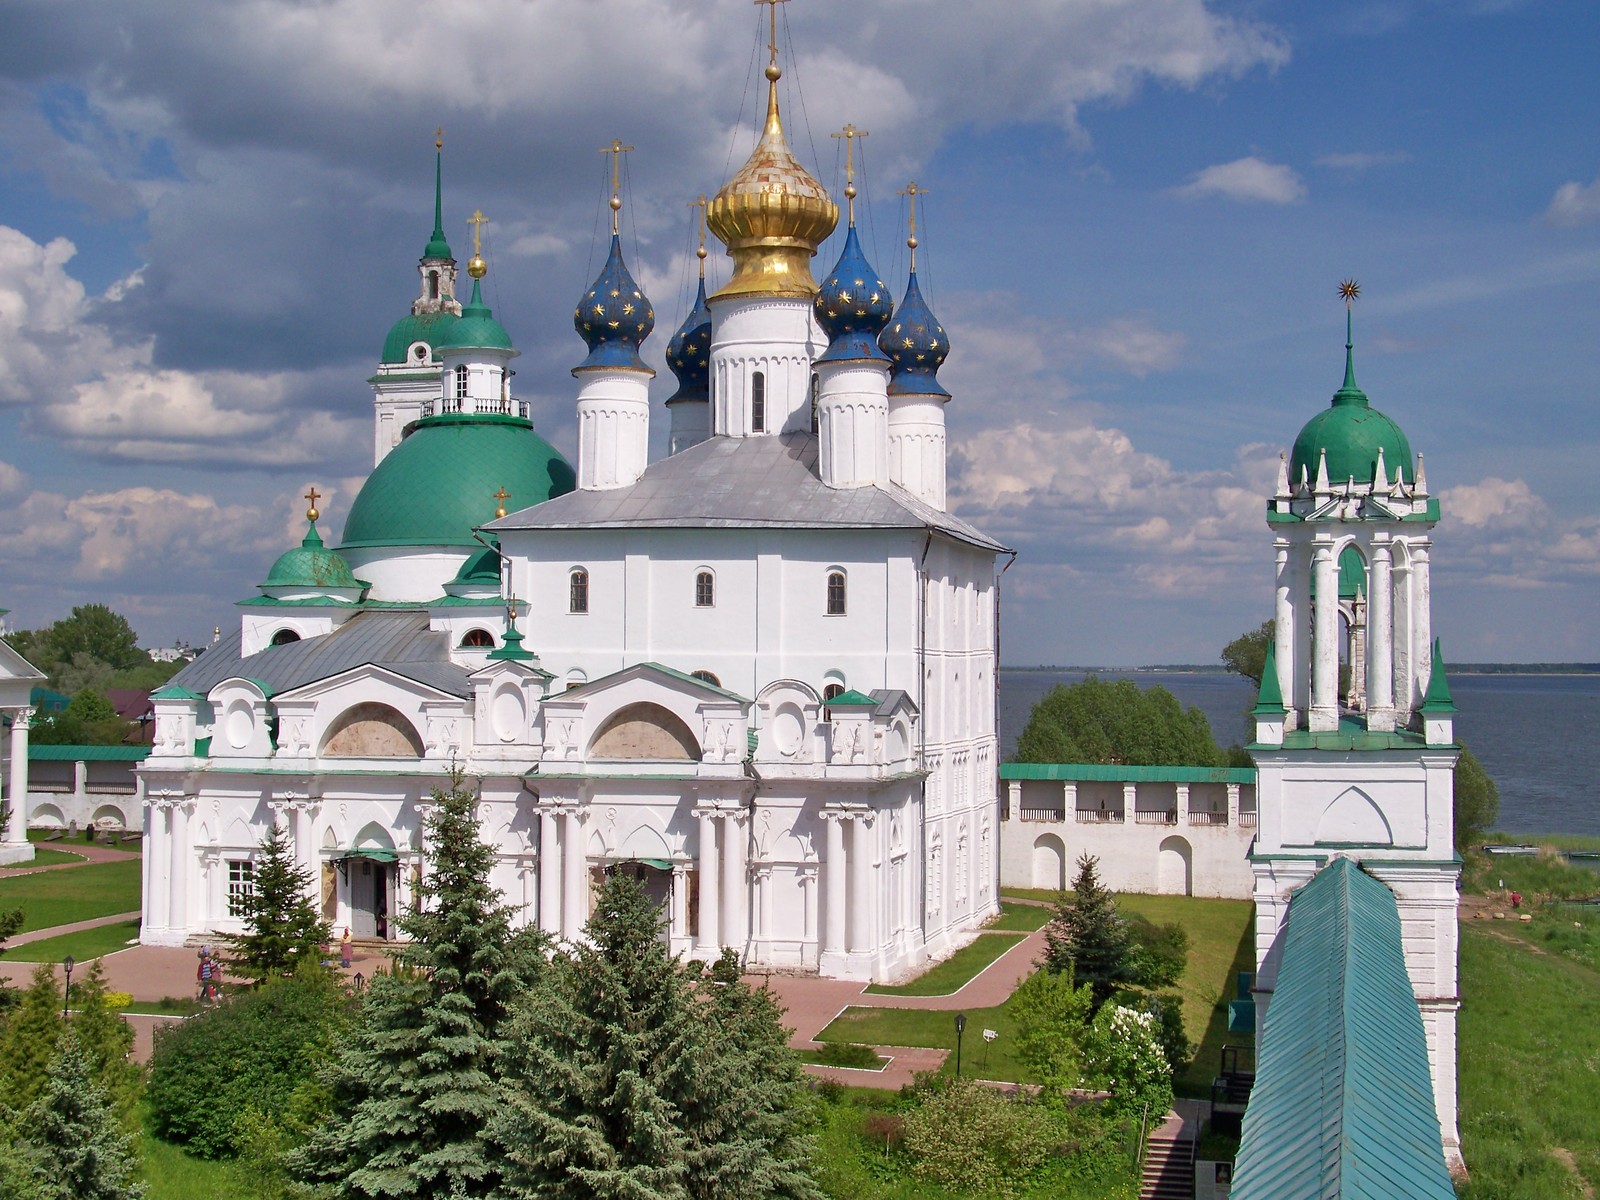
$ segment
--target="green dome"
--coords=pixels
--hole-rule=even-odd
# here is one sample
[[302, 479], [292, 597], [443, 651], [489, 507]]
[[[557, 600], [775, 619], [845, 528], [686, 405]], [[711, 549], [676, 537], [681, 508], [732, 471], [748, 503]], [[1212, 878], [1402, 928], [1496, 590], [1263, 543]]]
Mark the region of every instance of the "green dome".
[[452, 581], [456, 585], [484, 586], [498, 588], [501, 581], [501, 556], [496, 548], [485, 548], [480, 553], [468, 557]]
[[576, 476], [567, 461], [522, 418], [488, 414], [450, 414], [423, 419], [376, 467], [353, 502], [344, 532], [343, 547], [447, 545], [481, 548], [471, 529], [495, 519], [495, 493], [503, 487], [518, 509], [573, 491]]
[[434, 313], [408, 314], [392, 326], [384, 341], [381, 362], [385, 364], [399, 364], [409, 362], [408, 350], [417, 341], [425, 342], [436, 351], [460, 319], [457, 315], [447, 310]]
[[1357, 387], [1354, 377], [1352, 347], [1348, 340], [1345, 383], [1334, 395], [1331, 406], [1314, 416], [1302, 429], [1293, 446], [1289, 467], [1291, 486], [1298, 487], [1303, 475], [1315, 485], [1322, 453], [1326, 450], [1329, 485], [1340, 486], [1352, 479], [1363, 484], [1373, 481], [1379, 449], [1383, 451], [1386, 472], [1391, 480], [1398, 468], [1407, 484], [1414, 484], [1414, 462], [1408, 440], [1395, 422], [1371, 407], [1367, 395]]
[[348, 564], [338, 553], [325, 547], [313, 520], [300, 546], [286, 552], [276, 560], [261, 588], [360, 589], [366, 586], [354, 576]]
[[491, 309], [483, 302], [479, 281], [475, 279], [471, 300], [441, 340], [434, 344], [436, 350], [442, 351], [447, 348], [466, 349], [489, 348], [503, 350], [513, 350], [512, 342], [504, 327], [493, 317]]

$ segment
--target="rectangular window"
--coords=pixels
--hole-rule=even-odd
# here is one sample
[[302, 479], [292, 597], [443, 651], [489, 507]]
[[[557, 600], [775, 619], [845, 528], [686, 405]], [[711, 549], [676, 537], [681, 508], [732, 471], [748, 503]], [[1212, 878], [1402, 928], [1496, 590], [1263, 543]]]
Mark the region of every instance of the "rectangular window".
[[843, 572], [833, 572], [828, 575], [827, 584], [827, 592], [826, 611], [828, 615], [844, 615], [846, 611], [846, 578]]
[[249, 860], [227, 860], [227, 911], [230, 916], [238, 917], [244, 915], [246, 902], [254, 896], [253, 862]]
[[709, 572], [699, 572], [696, 577], [696, 607], [713, 607], [715, 602], [714, 591], [714, 576]]
[[765, 432], [765, 380], [764, 373], [758, 371], [753, 374], [751, 384], [752, 407], [751, 426], [752, 432]]

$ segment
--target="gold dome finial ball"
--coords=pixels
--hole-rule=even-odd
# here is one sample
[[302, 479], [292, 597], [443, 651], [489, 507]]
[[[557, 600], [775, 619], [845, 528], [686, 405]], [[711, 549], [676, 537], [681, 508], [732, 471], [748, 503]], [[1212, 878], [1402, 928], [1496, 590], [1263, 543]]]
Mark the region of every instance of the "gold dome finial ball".
[[476, 254], [468, 261], [467, 268], [469, 275], [476, 280], [480, 280], [487, 274], [487, 264], [480, 254]]
[[845, 196], [850, 199], [854, 199], [858, 195], [858, 191], [853, 183], [849, 183], [844, 190]]
[[919, 244], [919, 240], [914, 236], [912, 236], [907, 238], [907, 247], [913, 250], [917, 248]]
[[696, 253], [697, 258], [703, 260], [706, 258], [708, 253], [705, 247], [702, 245], [697, 248]]
[[609, 201], [610, 208], [614, 211], [619, 211], [622, 205], [622, 203], [619, 196], [613, 195]]
[[775, 82], [781, 78], [782, 74], [782, 70], [775, 62], [767, 66], [764, 71], [765, 77], [770, 81]]
[[309, 521], [314, 522], [318, 520], [320, 516], [319, 510], [314, 505], [307, 510], [306, 516]]

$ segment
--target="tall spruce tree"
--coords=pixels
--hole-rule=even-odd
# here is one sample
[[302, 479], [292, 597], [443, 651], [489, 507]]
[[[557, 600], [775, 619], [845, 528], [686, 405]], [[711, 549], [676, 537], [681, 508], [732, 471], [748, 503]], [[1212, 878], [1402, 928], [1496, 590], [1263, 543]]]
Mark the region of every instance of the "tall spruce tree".
[[1050, 970], [1071, 973], [1076, 985], [1089, 984], [1095, 1011], [1119, 989], [1137, 982], [1134, 944], [1127, 925], [1117, 912], [1115, 897], [1098, 879], [1097, 858], [1086, 853], [1077, 860], [1078, 871], [1071, 895], [1063, 894], [1045, 933], [1046, 946], [1043, 965]]
[[318, 961], [319, 949], [331, 934], [330, 925], [321, 919], [310, 897], [312, 874], [294, 862], [293, 849], [284, 830], [275, 824], [260, 844], [252, 873], [252, 889], [239, 900], [244, 933], [224, 937], [229, 952], [228, 967], [232, 974], [257, 985], [269, 978], [292, 975], [303, 961]]
[[43, 963], [34, 969], [30, 987], [23, 994], [20, 1002], [12, 1007], [0, 1028], [0, 1107], [18, 1114], [32, 1104], [42, 1089], [57, 1042], [64, 1031], [62, 993], [53, 964]]
[[508, 1062], [508, 1104], [489, 1132], [506, 1153], [507, 1195], [533, 1195], [570, 1200], [707, 1200], [748, 1196], [810, 1198], [819, 1195], [805, 1168], [809, 1150], [793, 1102], [797, 1076], [771, 996], [739, 982], [736, 966], [704, 981], [699, 970], [671, 957], [660, 934], [661, 915], [636, 882], [618, 875], [602, 886], [584, 941], [557, 962], [528, 999], [512, 1028], [513, 1053]]
[[476, 796], [457, 774], [448, 790], [435, 789], [426, 828], [426, 857], [416, 907], [401, 918], [400, 928], [411, 940], [400, 947], [394, 971], [376, 976], [364, 1000], [361, 1024], [333, 1074], [333, 1114], [289, 1160], [301, 1178], [329, 1182], [342, 1197], [489, 1197], [501, 1182], [497, 1154], [481, 1135], [504, 1101], [498, 1079], [512, 1005], [542, 970], [545, 941], [535, 931], [512, 931], [512, 911], [488, 880], [496, 856], [479, 831]]
[[93, 1058], [70, 1030], [62, 1039], [49, 1068], [48, 1082], [21, 1121], [22, 1140], [36, 1151], [36, 1169], [46, 1193], [53, 1200], [141, 1200], [145, 1185], [136, 1181], [137, 1161], [129, 1138], [93, 1073]]

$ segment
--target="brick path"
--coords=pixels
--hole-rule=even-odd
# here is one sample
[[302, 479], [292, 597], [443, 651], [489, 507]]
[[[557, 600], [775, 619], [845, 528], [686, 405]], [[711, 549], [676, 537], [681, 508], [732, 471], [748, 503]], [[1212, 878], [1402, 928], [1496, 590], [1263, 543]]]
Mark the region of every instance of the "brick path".
[[35, 843], [35, 849], [50, 849], [81, 856], [86, 861], [40, 865], [31, 862], [0, 868], [0, 879], [48, 871], [66, 870], [92, 863], [119, 861], [138, 856], [139, 851], [117, 849], [97, 843], [72, 842], [59, 844], [53, 843]]

